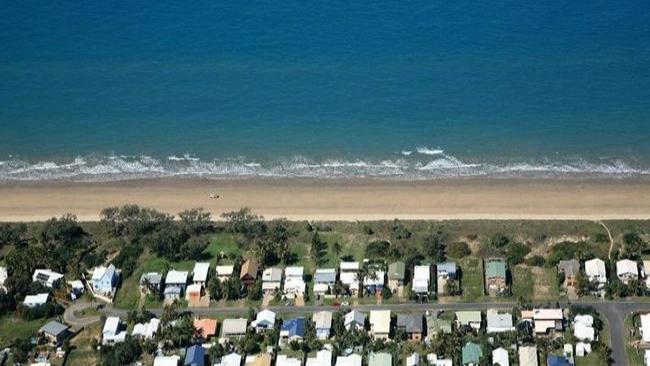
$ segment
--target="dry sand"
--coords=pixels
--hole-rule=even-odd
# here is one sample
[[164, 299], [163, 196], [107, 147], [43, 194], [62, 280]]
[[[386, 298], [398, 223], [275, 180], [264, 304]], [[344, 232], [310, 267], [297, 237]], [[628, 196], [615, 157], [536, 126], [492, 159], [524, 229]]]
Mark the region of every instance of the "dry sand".
[[[244, 179], [232, 180], [176, 179], [145, 180], [99, 183], [51, 182], [0, 184], [0, 221], [36, 221], [67, 213], [75, 213], [81, 221], [97, 220], [101, 208], [131, 203], [152, 207], [170, 213], [177, 213], [187, 208], [204, 207], [217, 217], [223, 212], [248, 207], [268, 218], [285, 217], [291, 219], [336, 220], [430, 219], [650, 219], [650, 179], [597, 180], [593, 179], [495, 179], [479, 178], [465, 179], [456, 178], [425, 181], [397, 181], [364, 179], [342, 180], [290, 179]], [[220, 199], [209, 199], [209, 192], [219, 193]]]

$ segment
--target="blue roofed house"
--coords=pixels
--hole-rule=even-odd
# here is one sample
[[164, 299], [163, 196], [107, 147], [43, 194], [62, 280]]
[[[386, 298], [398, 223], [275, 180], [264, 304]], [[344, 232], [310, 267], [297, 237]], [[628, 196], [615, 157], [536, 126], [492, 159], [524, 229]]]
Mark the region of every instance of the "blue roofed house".
[[567, 358], [563, 356], [553, 355], [548, 355], [547, 360], [547, 366], [571, 366], [573, 365]]
[[186, 366], [205, 366], [205, 352], [204, 348], [200, 345], [195, 344], [187, 349], [186, 352], [185, 359], [183, 365]]
[[280, 339], [285, 342], [290, 342], [294, 340], [300, 340], [304, 339], [306, 320], [302, 317], [286, 320], [282, 325], [280, 333]]
[[90, 282], [94, 293], [98, 295], [107, 296], [112, 296], [114, 290], [117, 284], [118, 280], [118, 274], [117, 270], [113, 264], [111, 264], [107, 267], [101, 266], [96, 267], [93, 272]]

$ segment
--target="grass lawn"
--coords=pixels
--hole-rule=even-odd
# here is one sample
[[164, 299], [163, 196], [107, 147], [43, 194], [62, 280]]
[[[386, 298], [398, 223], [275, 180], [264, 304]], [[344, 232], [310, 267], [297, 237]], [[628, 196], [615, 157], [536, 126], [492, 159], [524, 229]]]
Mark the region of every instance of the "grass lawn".
[[70, 343], [72, 348], [66, 362], [66, 366], [81, 366], [98, 364], [98, 352], [92, 348], [91, 339], [99, 339], [102, 328], [102, 324], [94, 324], [86, 328], [72, 339]]
[[[629, 329], [635, 329], [634, 325], [639, 321], [638, 315], [629, 314], [624, 321], [626, 351], [628, 355], [628, 358], [630, 366], [640, 366], [644, 365], [643, 354], [642, 350], [638, 352], [632, 345], [632, 341], [640, 338], [640, 336], [634, 337], [629, 335]], [[633, 318], [636, 317], [636, 319]]]
[[462, 273], [461, 285], [463, 290], [462, 299], [464, 301], [474, 301], [484, 296], [483, 285], [483, 273], [481, 261], [475, 257], [467, 257], [460, 260], [459, 263]]
[[514, 266], [510, 268], [512, 276], [512, 297], [515, 299], [522, 297], [526, 299], [532, 299], [534, 295], [535, 285], [531, 271], [529, 268], [521, 266]]
[[38, 329], [46, 323], [49, 319], [39, 319], [27, 321], [15, 316], [4, 316], [0, 318], [0, 346], [4, 347], [12, 343], [15, 339], [20, 338], [26, 339], [35, 335]]
[[227, 233], [220, 233], [212, 236], [209, 246], [206, 248], [205, 253], [209, 255], [212, 266], [216, 264], [217, 260], [222, 252], [227, 258], [231, 254], [237, 255], [239, 254], [243, 255], [240, 250], [237, 243], [235, 235]]

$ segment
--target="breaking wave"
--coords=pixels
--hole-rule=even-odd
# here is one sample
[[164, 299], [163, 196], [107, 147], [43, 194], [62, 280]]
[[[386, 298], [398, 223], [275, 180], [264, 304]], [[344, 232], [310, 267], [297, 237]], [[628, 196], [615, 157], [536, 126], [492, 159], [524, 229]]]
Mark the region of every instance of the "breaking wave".
[[450, 155], [441, 150], [418, 148], [420, 156], [400, 153], [398, 158], [374, 159], [315, 159], [299, 156], [267, 162], [238, 158], [206, 160], [187, 154], [181, 156], [171, 155], [165, 158], [157, 158], [145, 155], [137, 156], [114, 155], [102, 157], [90, 156], [73, 158], [67, 161], [45, 161], [29, 162], [15, 158], [0, 162], [0, 181], [30, 181], [51, 180], [106, 181], [170, 177], [194, 177], [217, 178], [248, 177], [311, 177], [326, 178], [349, 177], [372, 177], [406, 179], [432, 179], [440, 177], [462, 177], [483, 176], [506, 177], [525, 176], [542, 177], [584, 176], [609, 177], [629, 177], [650, 175], [650, 167], [636, 166], [621, 160], [599, 160], [595, 162], [582, 159], [573, 159], [561, 162], [544, 160], [536, 161], [514, 161], [502, 163], [463, 160]]

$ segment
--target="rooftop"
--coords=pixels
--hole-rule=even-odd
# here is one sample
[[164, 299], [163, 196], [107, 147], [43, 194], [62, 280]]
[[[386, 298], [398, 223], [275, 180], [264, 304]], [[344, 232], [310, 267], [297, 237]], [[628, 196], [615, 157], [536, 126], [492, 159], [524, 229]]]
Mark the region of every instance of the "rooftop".
[[167, 285], [172, 284], [183, 284], [183, 285], [187, 283], [188, 271], [182, 271], [170, 270], [167, 274], [165, 282]]
[[491, 260], [486, 263], [486, 268], [485, 270], [486, 274], [486, 278], [506, 278], [506, 265], [504, 261], [500, 260]]
[[205, 282], [207, 279], [208, 274], [210, 266], [210, 262], [196, 262], [193, 271], [193, 281]]

